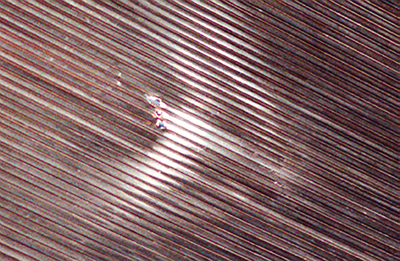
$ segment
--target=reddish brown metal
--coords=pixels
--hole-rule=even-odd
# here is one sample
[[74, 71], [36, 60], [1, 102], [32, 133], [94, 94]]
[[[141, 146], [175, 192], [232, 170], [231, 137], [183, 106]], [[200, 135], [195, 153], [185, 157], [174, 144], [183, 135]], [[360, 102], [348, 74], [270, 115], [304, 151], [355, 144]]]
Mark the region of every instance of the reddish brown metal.
[[[398, 25], [399, 7], [394, 3], [375, 1], [174, 1], [79, 1], [6, 0], [0, 6], [0, 259], [33, 260], [398, 260], [400, 256], [399, 127], [399, 71], [400, 31]], [[167, 130], [158, 129], [153, 108], [146, 99], [147, 95], [158, 97], [166, 104]]]

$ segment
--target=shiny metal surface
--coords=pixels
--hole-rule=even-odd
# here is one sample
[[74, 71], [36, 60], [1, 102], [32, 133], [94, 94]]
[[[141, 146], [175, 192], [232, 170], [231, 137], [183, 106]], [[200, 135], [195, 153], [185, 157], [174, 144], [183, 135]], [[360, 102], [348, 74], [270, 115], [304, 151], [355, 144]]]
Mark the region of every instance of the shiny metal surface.
[[[400, 49], [399, 8], [395, 1], [234, 1], [54, 0], [7, 0], [0, 3], [0, 256], [4, 260], [391, 260], [400, 260], [399, 54]], [[155, 100], [149, 96], [162, 99], [166, 130], [156, 127]]]

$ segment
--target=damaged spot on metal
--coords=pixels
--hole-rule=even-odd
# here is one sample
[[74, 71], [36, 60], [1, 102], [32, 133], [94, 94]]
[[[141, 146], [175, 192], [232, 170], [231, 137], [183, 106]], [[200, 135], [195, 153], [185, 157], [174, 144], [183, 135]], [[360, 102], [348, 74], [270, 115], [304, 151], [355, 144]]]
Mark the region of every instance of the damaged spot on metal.
[[163, 0], [5, 0], [0, 3], [0, 260], [172, 260], [291, 260], [325, 260], [400, 261], [400, 118], [399, 5], [394, 1], [253, 0], [241, 1]]

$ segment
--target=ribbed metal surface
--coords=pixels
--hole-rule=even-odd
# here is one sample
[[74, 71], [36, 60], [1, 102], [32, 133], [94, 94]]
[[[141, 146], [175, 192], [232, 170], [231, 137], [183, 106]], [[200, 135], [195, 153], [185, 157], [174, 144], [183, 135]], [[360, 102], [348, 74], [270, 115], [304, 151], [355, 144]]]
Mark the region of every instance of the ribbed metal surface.
[[[229, 1], [57, 0], [53, 1], [9, 0], [0, 2], [0, 216], [0, 259], [8, 260], [399, 260], [400, 256], [399, 55], [400, 49], [399, 4], [395, 1]], [[157, 95], [168, 105], [168, 131], [161, 131], [156, 126], [152, 107], [146, 102], [145, 95]]]

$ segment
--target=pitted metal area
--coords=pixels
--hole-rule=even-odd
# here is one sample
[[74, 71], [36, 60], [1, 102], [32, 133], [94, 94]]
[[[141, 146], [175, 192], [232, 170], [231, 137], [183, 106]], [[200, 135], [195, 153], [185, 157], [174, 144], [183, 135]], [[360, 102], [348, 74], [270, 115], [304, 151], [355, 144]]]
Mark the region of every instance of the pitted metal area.
[[5, 0], [0, 3], [0, 260], [282, 260], [362, 260], [395, 261], [400, 259], [400, 177], [399, 130], [400, 122], [399, 55], [400, 51], [399, 6], [393, 1], [222, 1], [172, 0], [158, 1], [134, 0]]

